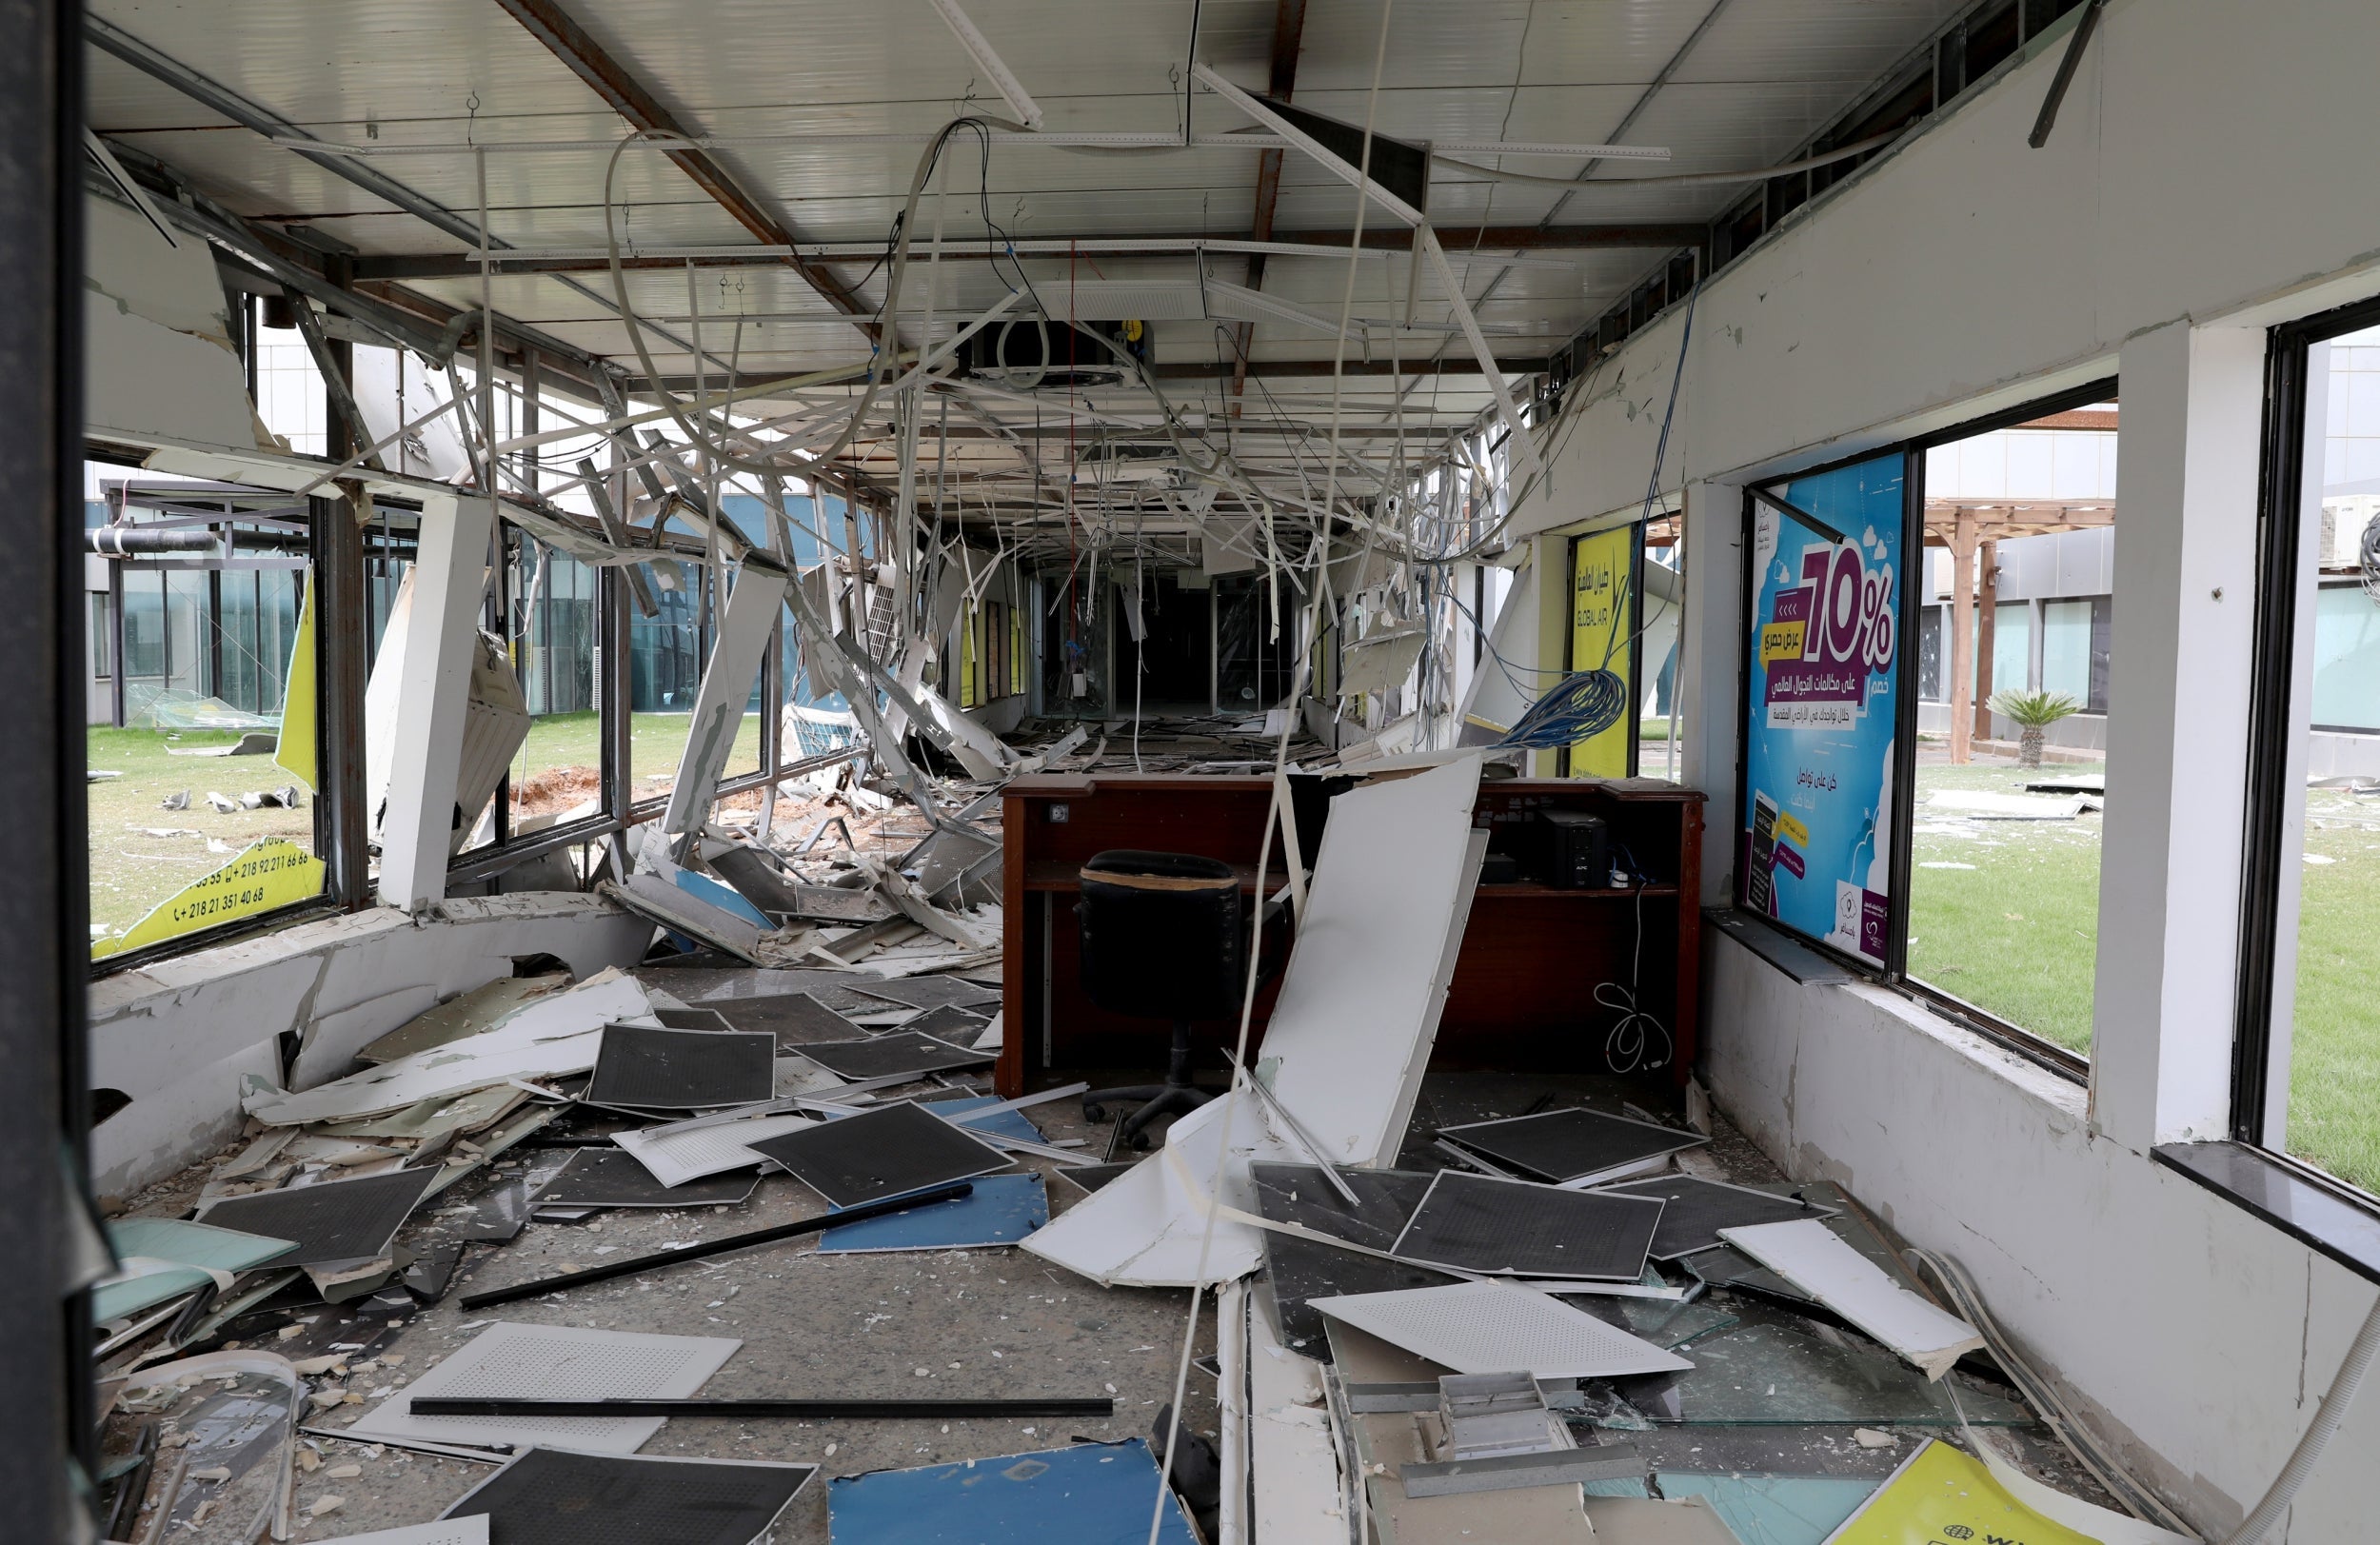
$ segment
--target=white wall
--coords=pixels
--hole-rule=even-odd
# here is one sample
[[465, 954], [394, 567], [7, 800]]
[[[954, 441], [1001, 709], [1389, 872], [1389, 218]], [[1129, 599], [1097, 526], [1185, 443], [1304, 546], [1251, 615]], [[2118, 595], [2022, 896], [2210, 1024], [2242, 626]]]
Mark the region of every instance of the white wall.
[[[441, 1000], [511, 973], [514, 959], [542, 954], [559, 957], [580, 977], [638, 961], [652, 939], [652, 926], [591, 897], [560, 892], [450, 901], [412, 918], [388, 907], [311, 922], [103, 978], [91, 987], [89, 1047], [91, 1086], [118, 1090], [132, 1100], [93, 1129], [93, 1183], [99, 1194], [127, 1197], [231, 1140], [241, 1131], [241, 1080], [250, 1075], [277, 1083], [285, 1078], [283, 1036], [308, 1049], [327, 1020], [357, 1045], [396, 1027], [426, 1006], [407, 993], [426, 986]], [[346, 1070], [330, 1061], [313, 1082]]]
[[[2371, 293], [2380, 230], [2370, 216], [2380, 177], [2359, 113], [2380, 49], [2380, 8], [2317, 0], [2116, 0], [2086, 54], [2046, 149], [2024, 144], [2066, 35], [2063, 26], [2034, 42], [2030, 59], [1933, 129], [1788, 219], [1766, 243], [1716, 274], [1700, 299], [1663, 485], [1708, 478], [1738, 482], [1938, 428], [2113, 373], [2117, 349], [2133, 334], [2179, 317], [2263, 324]], [[1683, 311], [1675, 307], [1583, 383], [1596, 401], [1556, 462], [1551, 491], [1515, 516], [1522, 532], [1641, 504]]]
[[[1704, 1074], [1720, 1107], [1796, 1178], [1835, 1179], [1914, 1243], [1955, 1258], [1975, 1276], [1996, 1318], [2119, 1449], [2132, 1472], [2156, 1486], [2209, 1538], [2221, 1539], [2265, 1492], [2305, 1427], [2374, 1297], [2372, 1287], [2212, 1193], [2090, 1129], [2081, 1091], [1879, 987], [1796, 984], [1723, 934], [1706, 930]], [[2367, 1389], [2275, 1540], [2293, 1545], [2369, 1545], [2380, 1486], [2370, 1459], [2380, 1451], [2380, 1399]]]
[[[1701, 293], [1664, 484], [1685, 486], [1689, 604], [1684, 643], [1688, 777], [1713, 795], [1704, 898], [1729, 895], [1739, 668], [1741, 485], [1963, 423], [2122, 371], [2124, 521], [2114, 542], [2116, 712], [2109, 721], [2111, 807], [2093, 1088], [2087, 1093], [1965, 1037], [1880, 987], [1798, 987], [1724, 938], [1709, 943], [1704, 1069], [1719, 1103], [1796, 1175], [1838, 1178], [1911, 1238], [1966, 1262], [1999, 1316], [2200, 1530], [2220, 1538], [2275, 1476], [2374, 1297], [2371, 1287], [2149, 1157], [2154, 1142], [2219, 1131], [2226, 1094], [2234, 884], [2193, 902], [2172, 852], [2187, 825], [2199, 875], [2235, 867], [2240, 819], [2259, 328], [2380, 291], [2380, 172], [2362, 119], [2380, 9], [2328, 0], [2116, 0], [2085, 57], [2046, 149], [2025, 146], [2067, 27], [1918, 137], [1792, 218]], [[1520, 529], [1536, 532], [1640, 504], [1683, 320], [1676, 307], [1580, 383], [1588, 405]], [[2380, 1505], [2380, 1399], [2366, 1397], [2287, 1525], [2291, 1545], [2369, 1541]], [[2186, 693], [2218, 748], [2193, 765], [2172, 721]]]

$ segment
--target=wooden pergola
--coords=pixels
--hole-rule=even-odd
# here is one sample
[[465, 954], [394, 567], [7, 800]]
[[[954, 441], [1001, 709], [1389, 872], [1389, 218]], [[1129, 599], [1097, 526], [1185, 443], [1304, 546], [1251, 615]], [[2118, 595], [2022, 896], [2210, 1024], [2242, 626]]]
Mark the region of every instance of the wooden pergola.
[[[1990, 739], [1993, 626], [1996, 604], [1996, 545], [1998, 541], [2113, 525], [2116, 504], [2109, 499], [2075, 501], [1955, 499], [1927, 500], [1923, 515], [1923, 545], [1947, 549], [1953, 555], [1952, 620], [1948, 695], [1951, 706], [1950, 759], [1954, 765], [1969, 763], [1974, 739]], [[1971, 683], [1969, 650], [1977, 651]]]

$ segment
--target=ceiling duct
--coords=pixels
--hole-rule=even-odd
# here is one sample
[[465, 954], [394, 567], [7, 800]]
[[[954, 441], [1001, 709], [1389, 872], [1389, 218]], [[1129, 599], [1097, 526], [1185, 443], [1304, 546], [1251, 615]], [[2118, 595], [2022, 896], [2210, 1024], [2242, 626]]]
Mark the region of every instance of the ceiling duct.
[[1144, 362], [1152, 359], [1148, 330], [1139, 320], [1095, 321], [1074, 325], [1040, 317], [1010, 318], [974, 334], [965, 343], [959, 373], [1016, 390], [1072, 389], [1119, 384], [1131, 372], [1117, 351]]
[[[1430, 179], [1430, 149], [1427, 146], [1373, 133], [1369, 172], [1372, 179], [1418, 211], [1427, 212]], [[1364, 129], [1284, 101], [1264, 97], [1257, 100], [1352, 167], [1364, 168]]]

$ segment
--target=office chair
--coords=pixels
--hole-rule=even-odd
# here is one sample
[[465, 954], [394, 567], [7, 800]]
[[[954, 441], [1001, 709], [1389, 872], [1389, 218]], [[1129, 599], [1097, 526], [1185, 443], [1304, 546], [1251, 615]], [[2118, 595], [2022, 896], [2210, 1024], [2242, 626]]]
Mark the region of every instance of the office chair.
[[1115, 1014], [1173, 1022], [1171, 1051], [1163, 1083], [1092, 1091], [1082, 1098], [1086, 1119], [1101, 1121], [1106, 1105], [1146, 1101], [1124, 1119], [1120, 1138], [1135, 1149], [1149, 1146], [1145, 1129], [1159, 1116], [1187, 1112], [1214, 1098], [1192, 1085], [1190, 1032], [1192, 1021], [1236, 1016], [1244, 990], [1247, 942], [1240, 883], [1230, 864], [1193, 855], [1111, 849], [1093, 857], [1081, 866], [1079, 912], [1082, 987], [1093, 1004]]

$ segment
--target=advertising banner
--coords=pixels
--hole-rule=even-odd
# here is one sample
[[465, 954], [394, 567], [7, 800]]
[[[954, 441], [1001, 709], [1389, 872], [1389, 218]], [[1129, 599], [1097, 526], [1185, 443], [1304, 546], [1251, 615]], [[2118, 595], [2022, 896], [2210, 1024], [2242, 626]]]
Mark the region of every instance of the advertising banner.
[[322, 893], [327, 865], [292, 842], [278, 837], [259, 840], [211, 874], [198, 880], [160, 904], [121, 937], [101, 940], [90, 947], [93, 958], [139, 949], [188, 934], [308, 901]]
[[1632, 752], [1636, 743], [1636, 664], [1637, 657], [1636, 560], [1642, 526], [1633, 525], [1577, 538], [1573, 544], [1571, 671], [1608, 669], [1621, 680], [1620, 700], [1629, 704], [1616, 723], [1569, 747], [1567, 769], [1569, 776], [1617, 779], [1634, 775]]
[[1893, 861], [1893, 806], [1900, 680], [1905, 458], [1897, 452], [1755, 494], [1750, 539], [1752, 576], [1744, 793], [1738, 869], [1740, 904], [1848, 953], [1883, 964]]

